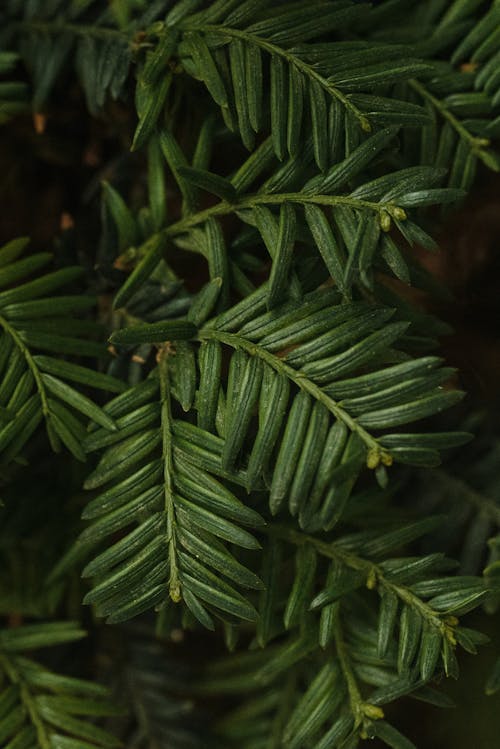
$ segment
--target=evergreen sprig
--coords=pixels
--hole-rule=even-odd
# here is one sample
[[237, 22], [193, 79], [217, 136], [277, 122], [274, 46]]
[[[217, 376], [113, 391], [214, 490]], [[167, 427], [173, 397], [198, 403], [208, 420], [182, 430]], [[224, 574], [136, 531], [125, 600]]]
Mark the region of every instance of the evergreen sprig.
[[[95, 323], [77, 319], [69, 316], [95, 306], [95, 299], [88, 295], [49, 296], [53, 293], [83, 275], [80, 267], [67, 267], [28, 281], [31, 276], [52, 261], [50, 253], [35, 253], [24, 259], [18, 259], [25, 251], [28, 241], [22, 237], [5, 245], [0, 250], [0, 295], [1, 361], [2, 381], [0, 389], [0, 402], [2, 406], [2, 427], [0, 431], [0, 446], [3, 466], [15, 459], [43, 419], [51, 446], [57, 453], [63, 444], [77, 459], [85, 460], [81, 444], [86, 420], [90, 418], [108, 429], [115, 429], [114, 422], [91, 400], [68, 384], [67, 380], [117, 393], [123, 389], [123, 383], [107, 375], [53, 356], [67, 355], [95, 357], [103, 354], [101, 343], [81, 337], [96, 328]], [[49, 353], [36, 354], [33, 349]]]
[[[23, 81], [0, 83], [0, 123], [23, 111], [28, 81], [38, 130], [44, 129], [54, 101], [78, 101], [78, 83], [90, 118], [122, 121], [121, 139], [131, 148], [102, 171], [102, 230], [87, 287], [102, 291], [99, 319], [110, 331], [107, 353], [92, 294], [74, 292], [83, 268], [65, 265], [47, 273], [52, 253], [29, 252], [27, 239], [15, 239], [0, 248], [0, 464], [7, 489], [5, 518], [27, 533], [25, 503], [13, 514], [12, 505], [22, 466], [64, 446], [70, 452], [66, 510], [73, 530], [82, 503], [84, 526], [44, 581], [35, 573], [36, 599], [25, 604], [16, 584], [1, 576], [2, 607], [10, 624], [0, 632], [0, 743], [10, 749], [83, 749], [118, 745], [116, 739], [92, 720], [116, 714], [100, 686], [59, 675], [24, 656], [23, 652], [72, 641], [83, 634], [73, 623], [21, 623], [75, 604], [65, 585], [76, 571], [93, 584], [81, 596], [110, 626], [140, 616], [141, 643], [122, 628], [113, 630], [125, 645], [117, 671], [117, 694], [131, 704], [131, 746], [354, 749], [362, 739], [376, 738], [394, 749], [415, 746], [385, 716], [383, 706], [406, 695], [445, 707], [450, 701], [434, 686], [444, 676], [458, 678], [457, 646], [473, 654], [486, 638], [460, 621], [480, 605], [493, 612], [498, 600], [498, 508], [490, 496], [498, 447], [474, 458], [467, 421], [452, 432], [441, 424], [440, 413], [462, 400], [455, 373], [434, 350], [448, 326], [417, 305], [410, 290], [444, 293], [414, 249], [435, 250], [436, 206], [456, 207], [471, 187], [479, 164], [498, 172], [499, 42], [499, 2], [385, 0], [374, 4], [344, 0], [179, 0], [96, 2], [7, 0], [0, 12], [0, 73]], [[157, 637], [201, 643], [195, 677], [169, 680], [166, 654], [150, 635], [155, 620]], [[450, 531], [471, 520], [459, 574], [447, 556]], [[216, 705], [214, 720], [201, 719], [206, 739], [183, 719], [192, 709], [188, 697]], [[0, 548], [14, 571], [20, 561], [3, 536]], [[491, 553], [484, 576], [480, 576], [487, 539]], [[486, 689], [498, 690], [498, 665]], [[440, 516], [452, 501], [461, 511]], [[116, 395], [103, 405], [102, 391]], [[222, 643], [231, 654], [219, 658]]]
[[24, 652], [73, 642], [86, 635], [77, 625], [65, 621], [34, 624], [0, 632], [0, 740], [4, 749], [14, 749], [18, 747], [39, 747], [43, 749], [69, 749], [117, 747], [121, 744], [110, 733], [96, 726], [90, 719], [120, 714], [120, 710], [110, 701], [107, 689], [95, 683], [55, 673], [24, 655]]

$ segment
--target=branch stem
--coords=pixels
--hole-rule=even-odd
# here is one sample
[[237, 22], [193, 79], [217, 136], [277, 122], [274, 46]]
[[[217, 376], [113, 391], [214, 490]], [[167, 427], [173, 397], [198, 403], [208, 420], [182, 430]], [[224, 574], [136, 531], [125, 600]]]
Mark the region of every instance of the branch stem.
[[199, 24], [187, 22], [180, 27], [185, 31], [195, 31], [207, 33], [218, 34], [227, 38], [238, 39], [244, 42], [258, 47], [272, 56], [279, 57], [287, 61], [288, 65], [293, 66], [304, 75], [315, 81], [332, 97], [341, 102], [345, 109], [357, 119], [362, 129], [366, 132], [371, 132], [371, 126], [367, 117], [351, 102], [347, 96], [325, 78], [310, 64], [295, 55], [289, 50], [278, 46], [266, 39], [243, 30], [231, 28], [222, 25], [212, 24]]
[[374, 211], [380, 215], [388, 213], [393, 216], [395, 210], [399, 214], [395, 217], [400, 217], [400, 209], [390, 203], [378, 203], [345, 196], [322, 194], [309, 195], [302, 192], [282, 193], [276, 194], [270, 193], [249, 195], [243, 200], [233, 203], [222, 201], [211, 207], [185, 217], [167, 227], [157, 234], [169, 237], [181, 234], [211, 218], [219, 217], [245, 210], [251, 210], [254, 206], [265, 205], [279, 206], [286, 203], [323, 205], [332, 207], [339, 206], [345, 206], [357, 209], [364, 209]]
[[15, 328], [2, 316], [0, 316], [0, 325], [7, 335], [11, 337], [14, 343], [24, 358], [32, 374], [39, 393], [44, 417], [48, 419], [50, 415], [46, 389], [42, 379], [41, 374], [28, 348]]
[[443, 102], [431, 93], [422, 82], [413, 79], [409, 82], [411, 87], [425, 100], [430, 103], [433, 107], [440, 115], [444, 119], [450, 124], [460, 137], [468, 143], [472, 151], [477, 154], [484, 148], [490, 144], [489, 139], [474, 136], [446, 106]]
[[251, 355], [259, 358], [276, 371], [281, 374], [325, 406], [335, 418], [343, 422], [350, 430], [358, 435], [369, 450], [389, 461], [390, 457], [389, 452], [382, 448], [376, 438], [370, 434], [334, 400], [325, 393], [320, 387], [301, 372], [288, 365], [276, 355], [236, 334], [228, 333], [211, 328], [205, 328], [200, 331], [199, 336], [200, 340], [216, 340], [235, 349], [242, 349]]
[[362, 723], [364, 718], [363, 701], [350, 660], [347, 647], [344, 639], [340, 615], [335, 618], [334, 631], [334, 642], [342, 673], [347, 686], [351, 711], [353, 715], [356, 729]]
[[374, 580], [376, 586], [393, 592], [401, 601], [414, 609], [430, 624], [439, 629], [442, 635], [450, 638], [449, 626], [442, 619], [440, 614], [406, 587], [392, 582], [385, 577], [384, 572], [380, 566], [373, 562], [344, 549], [338, 544], [334, 542], [323, 541], [311, 535], [280, 524], [272, 523], [261, 530], [266, 533], [296, 545], [312, 544], [321, 555], [334, 560], [348, 568], [364, 574], [367, 581]]
[[62, 21], [57, 19], [53, 21], [45, 21], [35, 20], [18, 22], [11, 25], [16, 30], [27, 32], [39, 32], [45, 34], [71, 34], [75, 36], [90, 37], [108, 39], [111, 37], [132, 41], [135, 34], [131, 35], [119, 29], [102, 26], [96, 26], [85, 24], [79, 24]]
[[161, 399], [162, 456], [164, 469], [163, 474], [164, 498], [164, 505], [167, 521], [167, 538], [170, 569], [169, 588], [170, 598], [176, 603], [181, 601], [181, 586], [177, 561], [176, 546], [176, 521], [174, 499], [174, 491], [172, 479], [173, 469], [171, 422], [172, 421], [168, 365], [168, 351], [165, 347], [159, 351], [158, 358]]

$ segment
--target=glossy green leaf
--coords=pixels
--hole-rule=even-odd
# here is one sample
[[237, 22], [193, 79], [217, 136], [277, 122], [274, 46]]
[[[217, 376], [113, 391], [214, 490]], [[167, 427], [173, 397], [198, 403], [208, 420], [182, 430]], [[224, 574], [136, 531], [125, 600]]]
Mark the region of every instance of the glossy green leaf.
[[175, 320], [148, 324], [139, 324], [114, 332], [110, 338], [110, 342], [119, 346], [136, 345], [144, 343], [161, 343], [166, 341], [185, 340], [189, 340], [196, 336], [197, 330], [193, 324], [187, 321]]
[[55, 396], [82, 413], [97, 423], [109, 429], [114, 430], [116, 426], [113, 420], [101, 409], [89, 399], [82, 395], [59, 379], [49, 374], [43, 374], [42, 378], [49, 391], [53, 393]]
[[217, 175], [205, 170], [197, 169], [187, 166], [178, 166], [178, 173], [183, 179], [199, 188], [219, 197], [223, 200], [230, 202], [234, 202], [236, 198], [236, 192], [234, 186], [227, 180]]
[[191, 32], [184, 36], [184, 40], [189, 43], [189, 47], [197, 68], [199, 74], [204, 81], [214, 101], [223, 107], [228, 105], [227, 95], [224, 84], [211, 53], [202, 35]]
[[398, 672], [403, 673], [409, 670], [412, 664], [419, 647], [421, 634], [422, 624], [421, 615], [409, 605], [405, 605], [402, 610], [400, 618], [399, 646], [398, 655]]
[[136, 104], [139, 117], [139, 121], [135, 131], [131, 148], [133, 150], [138, 150], [141, 146], [145, 144], [154, 131], [165, 103], [172, 81], [172, 74], [169, 70], [159, 82], [153, 85], [147, 85], [138, 83], [136, 91]]
[[313, 590], [317, 561], [317, 557], [316, 552], [313, 546], [305, 544], [299, 548], [296, 554], [295, 565], [295, 576], [292, 589], [288, 598], [284, 614], [284, 623], [286, 630], [296, 625], [302, 620], [304, 613], [308, 610]]
[[286, 203], [281, 206], [278, 232], [276, 246], [269, 284], [268, 308], [273, 308], [283, 297], [289, 275], [296, 233], [296, 219], [294, 210], [292, 206]]

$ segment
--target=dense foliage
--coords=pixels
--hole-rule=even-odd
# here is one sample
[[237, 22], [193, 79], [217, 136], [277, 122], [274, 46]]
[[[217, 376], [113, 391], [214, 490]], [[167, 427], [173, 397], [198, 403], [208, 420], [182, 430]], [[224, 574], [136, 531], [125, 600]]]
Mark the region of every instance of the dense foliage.
[[[427, 261], [443, 218], [457, 211], [480, 170], [500, 171], [500, 159], [492, 144], [500, 133], [500, 3], [477, 0], [385, 0], [373, 3], [344, 0], [154, 0], [5, 0], [0, 11], [0, 121], [4, 134], [24, 128], [30, 110], [40, 139], [62, 115], [106, 130], [105, 156], [86, 155], [90, 166], [100, 164], [76, 200], [87, 204], [80, 220], [66, 213], [51, 253], [13, 237], [0, 248], [0, 465], [3, 501], [0, 511], [0, 745], [9, 749], [87, 749], [120, 745], [149, 748], [352, 749], [369, 737], [395, 749], [412, 749], [387, 704], [406, 696], [446, 707], [442, 677], [458, 677], [460, 649], [472, 653], [488, 639], [461, 618], [481, 605], [493, 613], [499, 596], [500, 507], [490, 496], [498, 476], [499, 442], [485, 415], [460, 402], [459, 376], [439, 355], [439, 340], [450, 328], [433, 313], [433, 300], [448, 293]], [[499, 666], [484, 679], [491, 694], [500, 688]], [[93, 634], [86, 646], [69, 645], [85, 634], [77, 620]], [[94, 181], [103, 185], [98, 208]]]

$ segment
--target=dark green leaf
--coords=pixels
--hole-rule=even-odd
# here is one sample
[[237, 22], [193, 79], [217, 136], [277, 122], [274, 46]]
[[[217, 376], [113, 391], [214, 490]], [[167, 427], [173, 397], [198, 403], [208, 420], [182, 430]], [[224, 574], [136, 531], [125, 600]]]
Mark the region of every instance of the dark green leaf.
[[147, 323], [139, 324], [117, 331], [110, 336], [110, 342], [121, 346], [136, 345], [144, 343], [162, 343], [166, 341], [187, 340], [194, 338], [197, 333], [197, 328], [191, 323], [187, 321], [177, 320], [168, 321], [148, 324]]

